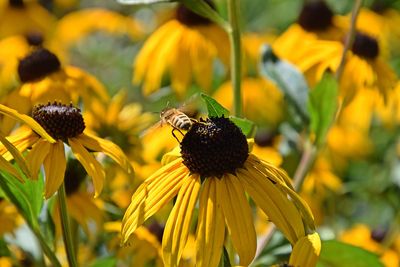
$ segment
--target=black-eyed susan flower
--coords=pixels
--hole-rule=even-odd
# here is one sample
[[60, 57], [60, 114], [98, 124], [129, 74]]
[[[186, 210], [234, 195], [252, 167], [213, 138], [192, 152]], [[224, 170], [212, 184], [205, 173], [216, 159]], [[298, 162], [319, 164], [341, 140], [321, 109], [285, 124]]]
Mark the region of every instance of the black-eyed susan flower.
[[[394, 267], [399, 266], [400, 262], [400, 258], [398, 252], [394, 247], [388, 246], [382, 243], [387, 233], [384, 228], [370, 229], [367, 225], [361, 224], [356, 224], [351, 228], [345, 231], [341, 234], [340, 239], [345, 242], [353, 245], [361, 247], [367, 250], [375, 253], [379, 255], [380, 259], [384, 265], [390, 267]], [[398, 234], [392, 239], [394, 240], [398, 238]]]
[[1, 0], [0, 5], [0, 38], [12, 35], [22, 34], [23, 35], [33, 32], [39, 32], [45, 35], [51, 31], [55, 25], [56, 19], [43, 7], [37, 1], [11, 0]]
[[[80, 69], [69, 65], [63, 66], [57, 56], [46, 48], [37, 48], [20, 60], [17, 69], [19, 78], [22, 83], [20, 87], [4, 96], [1, 103], [24, 114], [28, 114], [34, 105], [41, 103], [46, 103], [55, 99], [62, 103], [67, 104], [72, 102], [76, 105], [82, 103], [86, 109], [90, 109], [93, 98], [99, 98], [106, 103], [109, 99], [108, 93], [102, 84], [94, 77]], [[10, 118], [2, 118], [2, 123], [1, 128], [4, 133], [10, 133], [16, 123]]]
[[[132, 201], [125, 214], [122, 223], [122, 244], [130, 243], [135, 230], [146, 220], [176, 196], [176, 201], [166, 223], [162, 241], [163, 259], [165, 266], [178, 266], [188, 238], [194, 210], [198, 202], [198, 212], [196, 236], [196, 266], [218, 266], [225, 237], [225, 227], [226, 225], [233, 245], [240, 258], [240, 265], [248, 265], [253, 260], [256, 250], [256, 235], [252, 218], [252, 212], [246, 196], [246, 192], [286, 236], [293, 246], [310, 232], [314, 232], [313, 219], [308, 207], [294, 190], [288, 177], [283, 171], [249, 153], [247, 141], [241, 130], [225, 117], [213, 117], [193, 124], [180, 143], [180, 153], [176, 150], [166, 158], [167, 164], [145, 180], [132, 197]], [[306, 250], [311, 253], [306, 256], [315, 259], [319, 256], [316, 250]]]
[[226, 67], [229, 62], [229, 42], [227, 33], [221, 28], [207, 19], [194, 13], [181, 4], [177, 7], [175, 18], [167, 22], [154, 32], [148, 39], [135, 59], [133, 83], [138, 84], [143, 83], [143, 92], [147, 95], [159, 89], [162, 85], [162, 79], [164, 75], [169, 74], [172, 88], [177, 95], [183, 97], [188, 87], [193, 81], [204, 90], [210, 90], [213, 74], [213, 63], [218, 58]]
[[[113, 143], [109, 141], [84, 132], [85, 126], [84, 121], [79, 109], [70, 105], [66, 105], [55, 102], [44, 105], [39, 105], [35, 106], [32, 112], [32, 118], [26, 115], [21, 114], [3, 105], [0, 106], [0, 112], [25, 122], [32, 128], [26, 128], [17, 134], [10, 137], [9, 141], [13, 144], [21, 151], [25, 151], [31, 148], [26, 157], [27, 163], [33, 177], [37, 177], [40, 168], [43, 163], [46, 180], [44, 194], [47, 199], [52, 196], [63, 182], [66, 168], [65, 144], [69, 145], [73, 154], [80, 162], [93, 180], [95, 197], [99, 195], [103, 187], [104, 179], [104, 171], [101, 165], [90, 152], [103, 152], [118, 163], [129, 172], [132, 172], [132, 168], [128, 160], [120, 148]], [[8, 151], [3, 147], [0, 147], [1, 155]], [[46, 137], [42, 138], [38, 133]]]

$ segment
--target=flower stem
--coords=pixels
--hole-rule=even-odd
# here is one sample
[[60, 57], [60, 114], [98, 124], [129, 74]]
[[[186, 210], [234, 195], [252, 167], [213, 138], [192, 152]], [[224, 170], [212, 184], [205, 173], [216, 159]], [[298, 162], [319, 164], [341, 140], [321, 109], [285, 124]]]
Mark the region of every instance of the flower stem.
[[239, 16], [240, 12], [239, 7], [239, 0], [228, 0], [228, 8], [229, 22], [231, 27], [228, 33], [230, 38], [231, 60], [231, 79], [233, 91], [233, 99], [234, 115], [241, 118], [242, 112], [242, 106], [241, 83], [241, 38], [239, 22]]
[[57, 258], [53, 252], [49, 247], [46, 242], [39, 229], [36, 227], [31, 226], [31, 228], [33, 232], [38, 240], [41, 247], [44, 253], [47, 257], [51, 263], [51, 266], [57, 267], [61, 267], [61, 265]]
[[66, 199], [66, 195], [64, 183], [63, 183], [60, 187], [58, 191], [58, 196], [60, 211], [60, 216], [62, 227], [64, 244], [65, 246], [68, 262], [70, 267], [76, 267], [77, 265], [74, 246], [72, 238], [69, 218], [67, 210]]

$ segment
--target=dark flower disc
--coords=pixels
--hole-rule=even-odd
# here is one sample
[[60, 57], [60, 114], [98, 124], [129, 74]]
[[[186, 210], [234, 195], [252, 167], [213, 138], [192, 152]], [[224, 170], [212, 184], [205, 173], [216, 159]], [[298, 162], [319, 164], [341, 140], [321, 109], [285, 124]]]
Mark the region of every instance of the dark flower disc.
[[86, 175], [86, 171], [82, 165], [78, 160], [74, 159], [69, 159], [67, 165], [65, 173], [64, 179], [66, 194], [69, 195], [74, 194], [72, 193], [77, 192], [81, 184], [85, 179]]
[[221, 117], [212, 117], [204, 121], [195, 122], [191, 128], [184, 137], [180, 145], [183, 162], [192, 173], [197, 173], [204, 177], [220, 177], [226, 173], [230, 173], [234, 174], [237, 168], [241, 168], [248, 157], [249, 152], [246, 137], [238, 127], [227, 118]]
[[379, 54], [379, 47], [378, 43], [376, 39], [363, 33], [358, 32], [355, 36], [354, 42], [351, 49], [353, 53], [361, 57], [369, 59], [375, 59]]
[[25, 6], [23, 0], [9, 0], [9, 4], [11, 7], [18, 8], [23, 8]]
[[41, 79], [51, 73], [55, 72], [59, 70], [61, 66], [60, 62], [56, 55], [44, 48], [38, 48], [31, 53], [20, 61], [18, 67], [18, 72], [21, 82], [29, 82]]
[[33, 109], [32, 113], [32, 117], [54, 138], [66, 142], [68, 138], [76, 137], [84, 131], [85, 127], [84, 121], [79, 108], [73, 107], [72, 104], [68, 105], [63, 104], [55, 102], [53, 103], [49, 103], [45, 105], [36, 105]]
[[43, 34], [39, 32], [35, 31], [37, 32], [31, 32], [25, 35], [26, 41], [27, 41], [29, 45], [34, 46], [40, 46], [42, 45], [44, 40], [43, 38]]
[[[176, 19], [182, 23], [188, 26], [208, 25], [212, 22], [208, 19], [195, 13], [182, 4], [179, 4], [176, 13]], [[215, 10], [215, 6], [213, 2], [209, 0], [205, 0], [206, 3]]]
[[383, 228], [382, 226], [371, 231], [371, 238], [375, 241], [379, 243], [381, 243], [385, 238], [387, 233], [387, 229]]
[[303, 7], [299, 16], [298, 21], [299, 25], [304, 29], [308, 31], [319, 31], [327, 29], [332, 23], [333, 13], [324, 1], [311, 1], [313, 2], [306, 3]]

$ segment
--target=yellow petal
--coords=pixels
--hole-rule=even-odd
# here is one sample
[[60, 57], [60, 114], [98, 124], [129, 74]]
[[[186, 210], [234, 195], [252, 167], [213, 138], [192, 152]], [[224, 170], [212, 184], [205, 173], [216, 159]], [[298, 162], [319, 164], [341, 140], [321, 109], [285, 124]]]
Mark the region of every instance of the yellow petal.
[[232, 175], [224, 175], [221, 179], [217, 179], [217, 195], [221, 196], [221, 200], [224, 217], [234, 246], [240, 258], [240, 265], [249, 265], [252, 261], [256, 252], [256, 234], [252, 218], [253, 218], [251, 209], [248, 203], [243, 187], [236, 176]]
[[[7, 137], [7, 140], [20, 151], [22, 152], [26, 150], [34, 144], [40, 137], [29, 128], [27, 127], [21, 127], [21, 128], [17, 130], [15, 134], [12, 135]], [[4, 145], [0, 145], [0, 152], [6, 160], [12, 160], [13, 158], [12, 154], [8, 151]]]
[[66, 161], [64, 149], [64, 145], [62, 141], [59, 141], [50, 145], [50, 148], [46, 158], [44, 159], [45, 181], [45, 198], [49, 198], [58, 190], [64, 179], [65, 172], [66, 168]]
[[4, 146], [10, 153], [13, 157], [16, 162], [22, 171], [27, 177], [31, 177], [31, 173], [28, 168], [25, 160], [19, 150], [4, 137], [3, 134], [0, 134], [0, 141]]
[[222, 210], [220, 197], [217, 193], [216, 188], [216, 180], [211, 178], [212, 179], [206, 179], [204, 183], [203, 188], [200, 194], [198, 222], [196, 236], [196, 267], [214, 267], [218, 266], [222, 252], [225, 233], [225, 229], [224, 218]]
[[93, 151], [99, 152], [103, 152], [119, 164], [123, 168], [129, 173], [133, 173], [133, 169], [128, 159], [120, 147], [119, 147], [111, 141], [100, 138], [93, 135], [83, 133], [85, 134], [78, 135], [79, 142], [85, 147]]
[[42, 137], [49, 141], [49, 142], [54, 143], [57, 141], [52, 137], [44, 130], [40, 124], [35, 121], [32, 117], [22, 114], [13, 109], [12, 109], [0, 104], [0, 113], [11, 117], [21, 121], [25, 123], [30, 127], [38, 134]]
[[76, 158], [82, 165], [85, 169], [88, 175], [92, 177], [95, 190], [95, 196], [93, 197], [98, 197], [102, 190], [104, 182], [105, 176], [104, 170], [100, 164], [86, 149], [81, 143], [81, 138], [79, 137], [77, 138], [69, 138], [68, 141], [71, 148]]
[[178, 192], [182, 184], [185, 177], [189, 175], [188, 169], [181, 163], [182, 159], [177, 159], [164, 167], [143, 182], [143, 183], [136, 191], [133, 196], [130, 204], [124, 215], [122, 229], [122, 244], [126, 244], [135, 230], [146, 220], [172, 199]]
[[201, 184], [199, 175], [195, 175], [191, 176], [187, 176], [178, 194], [177, 200], [168, 218], [165, 228], [162, 241], [163, 253], [163, 258], [165, 266], [178, 266], [188, 238], [190, 226], [195, 205], [196, 205], [197, 199]]
[[312, 267], [316, 266], [320, 254], [321, 246], [321, 241], [318, 233], [314, 232], [314, 233], [308, 235], [301, 238], [295, 245], [289, 260], [289, 265], [299, 267]]
[[275, 186], [273, 182], [266, 177], [256, 173], [250, 174], [247, 170], [239, 169], [237, 175], [240, 181], [243, 185], [246, 191], [256, 203], [276, 225], [284, 234], [289, 241], [293, 244], [295, 244], [299, 237], [304, 236], [304, 228], [301, 215], [297, 210], [294, 204]]
[[40, 168], [44, 161], [44, 160], [49, 152], [51, 144], [45, 140], [39, 140], [32, 148], [30, 152], [28, 154], [26, 158], [27, 164], [32, 176], [32, 179], [37, 179]]
[[12, 175], [22, 182], [23, 183], [24, 183], [24, 179], [23, 179], [18, 171], [13, 166], [13, 165], [6, 160], [1, 156], [0, 157], [0, 169], [5, 171]]

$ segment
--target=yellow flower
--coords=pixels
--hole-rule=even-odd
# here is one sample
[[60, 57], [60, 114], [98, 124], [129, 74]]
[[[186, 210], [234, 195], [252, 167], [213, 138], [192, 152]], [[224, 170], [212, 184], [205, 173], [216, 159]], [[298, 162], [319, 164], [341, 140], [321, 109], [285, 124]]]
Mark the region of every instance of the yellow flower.
[[134, 65], [134, 72], [133, 83], [138, 84], [143, 83], [143, 91], [145, 95], [151, 94], [162, 86], [162, 76], [168, 73], [171, 81], [171, 87], [178, 96], [182, 98], [193, 80], [204, 90], [210, 90], [213, 74], [213, 63], [218, 58], [227, 66], [229, 59], [228, 37], [223, 29], [204, 18], [190, 11], [182, 5], [179, 5], [177, 9], [176, 18], [167, 22], [154, 32], [145, 43], [143, 47], [137, 56]]
[[[6, 233], [10, 233], [18, 227], [22, 222], [23, 221], [21, 216], [19, 215], [18, 211], [14, 205], [3, 198], [0, 197], [0, 220], [2, 224], [2, 225], [0, 229], [0, 237], [1, 237]], [[2, 265], [0, 264], [0, 266], [4, 266]]]
[[12, 35], [23, 34], [21, 35], [27, 34], [33, 32], [39, 32], [45, 35], [49, 33], [55, 25], [56, 19], [44, 8], [36, 1], [10, 0], [0, 0], [0, 38]]
[[[247, 77], [242, 80], [242, 84], [243, 110], [244, 116], [260, 125], [266, 125], [274, 129], [282, 119], [284, 115], [283, 110], [284, 104], [283, 95], [279, 89], [273, 84], [271, 82], [261, 78], [253, 78]], [[219, 88], [213, 96], [220, 104], [229, 109], [232, 110], [233, 106], [232, 104], [233, 98], [232, 94], [233, 90], [230, 82], [226, 82]]]
[[[72, 106], [67, 106], [56, 102], [52, 104], [35, 106], [32, 113], [32, 118], [26, 115], [21, 114], [5, 106], [0, 105], [0, 113], [4, 114], [23, 121], [28, 124], [31, 128], [25, 129], [10, 137], [9, 141], [13, 144], [21, 151], [25, 151], [29, 148], [32, 148], [26, 156], [27, 164], [33, 177], [37, 177], [41, 165], [43, 164], [46, 177], [44, 194], [46, 198], [51, 197], [58, 189], [63, 182], [66, 168], [66, 160], [64, 143], [69, 145], [74, 155], [80, 162], [93, 180], [95, 193], [95, 198], [99, 195], [103, 187], [104, 171], [101, 165], [89, 151], [99, 152], [103, 152], [119, 164], [130, 173], [132, 168], [128, 160], [119, 147], [109, 141], [84, 132], [85, 126], [82, 116], [79, 109]], [[0, 147], [0, 154], [4, 154], [8, 150], [4, 147]]]
[[321, 241], [319, 237], [318, 233], [313, 233], [301, 238], [295, 245], [289, 261], [289, 266], [315, 266], [318, 260], [318, 257], [320, 253], [321, 247]]
[[385, 233], [382, 229], [378, 230], [371, 231], [368, 226], [362, 224], [358, 224], [342, 233], [340, 239], [345, 242], [353, 245], [358, 246], [370, 251], [379, 255], [381, 260], [385, 266], [390, 267], [397, 267], [400, 263], [400, 259], [399, 255], [395, 250], [380, 243], [385, 237]]
[[92, 8], [88, 9], [82, 9], [78, 11], [72, 12], [66, 15], [59, 20], [52, 39], [51, 47], [60, 54], [62, 58], [67, 58], [68, 50], [71, 46], [77, 43], [78, 41], [91, 34], [99, 31], [115, 35], [126, 35], [135, 41], [143, 37], [144, 33], [141, 25], [136, 20], [131, 17], [125, 16], [110, 10], [99, 8]]
[[[78, 104], [82, 101], [86, 109], [91, 109], [94, 97], [104, 102], [108, 101], [109, 97], [107, 92], [103, 85], [94, 77], [75, 67], [69, 66], [62, 66], [57, 56], [48, 50], [43, 48], [39, 48], [34, 50], [20, 61], [18, 67], [18, 72], [19, 78], [23, 83], [21, 87], [16, 90], [11, 92], [3, 98], [2, 104], [17, 110], [21, 113], [28, 114], [31, 110], [33, 105], [46, 103], [55, 99], [65, 104], [71, 103]], [[16, 123], [10, 118], [3, 118], [1, 128], [4, 133], [10, 133]]]
[[226, 118], [211, 118], [194, 124], [184, 137], [180, 145], [181, 153], [172, 152], [167, 158], [168, 163], [144, 181], [135, 193], [122, 221], [122, 244], [132, 243], [131, 237], [139, 226], [176, 196], [176, 201], [166, 223], [162, 241], [163, 259], [165, 266], [178, 266], [188, 239], [193, 212], [199, 200], [196, 236], [196, 266], [218, 266], [225, 237], [225, 224], [233, 245], [240, 258], [240, 265], [248, 265], [253, 260], [256, 250], [256, 235], [252, 218], [252, 212], [246, 196], [246, 192], [294, 245], [306, 235], [306, 231], [314, 231], [314, 222], [308, 207], [294, 190], [287, 175], [281, 170], [249, 153], [247, 141], [241, 130]]
[[[159, 267], [163, 266], [161, 259], [161, 246], [157, 232], [161, 230], [158, 225], [153, 224], [147, 228], [142, 226], [137, 228], [132, 238], [133, 242], [132, 241], [133, 246], [129, 247], [125, 247], [121, 248], [119, 243], [120, 241], [120, 237], [110, 241], [109, 248], [112, 250], [116, 250], [118, 259], [122, 261], [132, 262], [127, 266], [143, 267], [148, 266], [149, 262], [155, 261], [155, 266]], [[121, 226], [121, 222], [117, 221], [113, 222], [107, 222], [104, 227], [106, 232], [116, 233], [120, 232]]]
[[19, 59], [25, 56], [29, 51], [29, 45], [26, 40], [23, 36], [18, 35], [5, 38], [0, 41], [0, 83], [1, 87], [0, 92], [0, 97], [1, 97], [17, 86], [19, 82], [17, 70]]
[[132, 103], [125, 105], [127, 97], [126, 91], [122, 90], [113, 97], [109, 103], [105, 104], [97, 99], [93, 99], [91, 105], [93, 109], [88, 112], [84, 113], [85, 121], [88, 130], [95, 132], [100, 137], [109, 139], [121, 147], [130, 158], [137, 161], [141, 161], [142, 146], [141, 141], [139, 138], [140, 133], [150, 125], [153, 121], [153, 115], [149, 113], [143, 113], [141, 105], [137, 103]]

